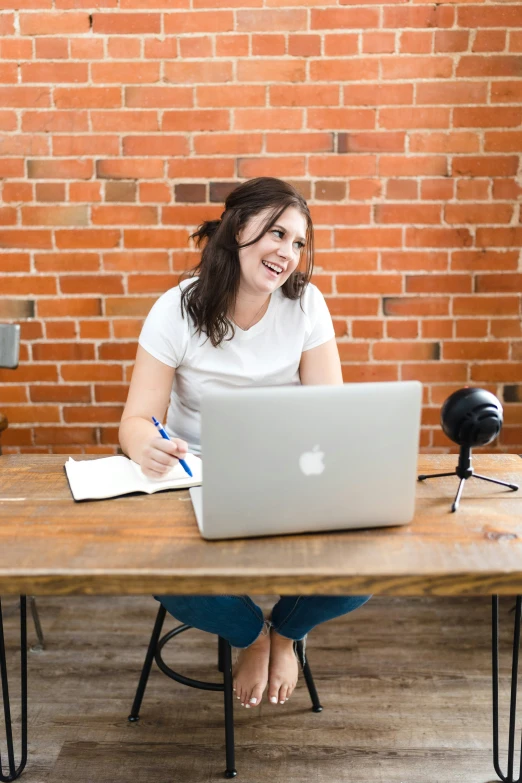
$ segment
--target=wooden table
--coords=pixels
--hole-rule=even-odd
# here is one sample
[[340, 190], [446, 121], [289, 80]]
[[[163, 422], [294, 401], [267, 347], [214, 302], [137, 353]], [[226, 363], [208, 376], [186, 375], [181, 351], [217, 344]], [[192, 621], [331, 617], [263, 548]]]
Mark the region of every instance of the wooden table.
[[[204, 541], [199, 534], [187, 490], [80, 503], [73, 502], [63, 468], [67, 457], [44, 455], [7, 455], [0, 458], [0, 594], [159, 594], [176, 593], [331, 594], [436, 595], [440, 596], [493, 595], [494, 627], [497, 595], [517, 595], [514, 654], [518, 651], [522, 586], [522, 492], [514, 492], [473, 478], [467, 481], [459, 510], [453, 514], [449, 511], [458, 483], [456, 476], [418, 483], [415, 519], [410, 525], [389, 528], [223, 541]], [[522, 460], [516, 455], [475, 455], [473, 462], [476, 472], [516, 484], [522, 484]], [[457, 461], [456, 455], [424, 455], [419, 458], [419, 474], [453, 471]], [[514, 709], [510, 722], [509, 770], [504, 779], [513, 782]], [[497, 742], [494, 736], [495, 767], [499, 776]], [[20, 767], [14, 772], [0, 780], [14, 780], [21, 772]], [[495, 732], [497, 707], [494, 701]], [[516, 696], [516, 677], [512, 685]]]

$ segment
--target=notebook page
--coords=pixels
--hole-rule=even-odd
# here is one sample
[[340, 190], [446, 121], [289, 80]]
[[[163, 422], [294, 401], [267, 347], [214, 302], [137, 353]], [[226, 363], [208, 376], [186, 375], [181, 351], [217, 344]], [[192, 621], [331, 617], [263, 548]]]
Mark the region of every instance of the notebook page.
[[153, 479], [145, 476], [137, 463], [131, 462], [132, 469], [135, 476], [135, 481], [136, 489], [150, 493], [162, 489], [189, 486], [191, 486], [202, 482], [202, 462], [200, 458], [192, 454], [186, 454], [185, 460], [192, 472], [193, 477], [188, 476], [183, 467], [177, 462], [173, 468], [160, 479]]
[[137, 478], [130, 460], [123, 456], [113, 456], [99, 459], [77, 461], [71, 458], [66, 462], [65, 467], [73, 496], [77, 500], [106, 498], [137, 491], [139, 488]]

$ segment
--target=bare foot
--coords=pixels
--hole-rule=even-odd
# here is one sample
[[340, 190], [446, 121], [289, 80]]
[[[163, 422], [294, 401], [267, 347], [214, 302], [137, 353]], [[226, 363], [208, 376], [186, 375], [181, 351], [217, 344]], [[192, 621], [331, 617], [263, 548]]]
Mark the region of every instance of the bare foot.
[[242, 706], [248, 707], [259, 705], [268, 681], [268, 672], [270, 653], [270, 635], [262, 632], [257, 640], [248, 647], [240, 650], [237, 662], [233, 671], [233, 689]]
[[270, 702], [283, 704], [288, 699], [296, 687], [298, 677], [298, 663], [293, 647], [294, 641], [280, 635], [271, 627], [271, 635], [269, 671], [269, 680], [268, 697]]

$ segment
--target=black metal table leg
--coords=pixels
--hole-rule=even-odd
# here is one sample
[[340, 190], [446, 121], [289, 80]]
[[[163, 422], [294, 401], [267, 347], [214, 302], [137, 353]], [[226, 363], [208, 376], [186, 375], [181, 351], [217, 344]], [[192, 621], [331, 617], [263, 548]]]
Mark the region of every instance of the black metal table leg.
[[493, 761], [495, 770], [500, 779], [506, 783], [522, 783], [522, 755], [521, 758], [519, 776], [514, 779], [515, 735], [518, 664], [520, 640], [522, 601], [522, 596], [516, 596], [512, 662], [508, 744], [507, 775], [502, 772], [499, 759], [499, 725], [498, 702], [498, 677], [499, 673], [498, 656], [499, 597], [494, 595], [492, 599], [492, 664], [493, 706]]
[[21, 757], [20, 764], [16, 768], [14, 749], [9, 694], [2, 613], [0, 601], [0, 669], [7, 749], [8, 765], [9, 770], [7, 774], [3, 774], [3, 767], [0, 755], [0, 782], [9, 783], [17, 779], [21, 774], [26, 764], [27, 758], [27, 649], [26, 626], [26, 596], [20, 596], [20, 634], [21, 656]]

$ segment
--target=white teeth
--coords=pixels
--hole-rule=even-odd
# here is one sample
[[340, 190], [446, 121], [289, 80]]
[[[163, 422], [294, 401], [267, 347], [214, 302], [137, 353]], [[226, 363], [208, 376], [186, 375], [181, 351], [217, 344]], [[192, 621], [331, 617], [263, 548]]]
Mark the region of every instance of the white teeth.
[[277, 266], [276, 265], [269, 262], [263, 261], [262, 263], [266, 266], [274, 271], [279, 274], [281, 271], [282, 273], [282, 268]]

